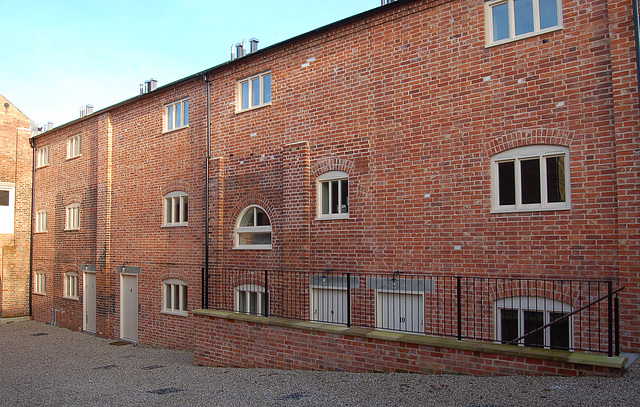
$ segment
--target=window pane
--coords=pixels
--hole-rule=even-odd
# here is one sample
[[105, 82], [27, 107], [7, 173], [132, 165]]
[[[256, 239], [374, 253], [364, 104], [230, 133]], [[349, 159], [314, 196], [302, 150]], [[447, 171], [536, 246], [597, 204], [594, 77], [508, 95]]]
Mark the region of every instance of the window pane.
[[505, 3], [492, 7], [493, 36], [493, 40], [496, 41], [504, 39], [509, 37], [509, 27], [508, 8], [508, 4], [506, 1]]
[[533, 0], [514, 0], [515, 28], [515, 34], [519, 35], [535, 31], [534, 30], [533, 15]]
[[515, 205], [515, 163], [513, 162], [503, 162], [498, 164], [499, 200], [499, 205]]
[[[528, 333], [544, 325], [543, 313], [538, 311], [524, 311], [524, 334]], [[544, 331], [542, 330], [536, 333], [531, 335], [524, 339], [525, 345], [533, 345], [544, 346]]]
[[331, 204], [330, 213], [333, 214], [340, 213], [338, 212], [339, 204], [339, 200], [338, 181], [332, 181], [330, 182], [331, 186]]
[[[550, 328], [550, 346], [553, 348], [569, 349], [569, 317], [561, 322], [551, 326]], [[561, 313], [550, 313], [550, 322], [562, 317], [565, 314]]]
[[244, 291], [238, 291], [238, 311], [241, 312], [246, 312], [247, 306], [246, 308], [246, 303], [247, 299], [246, 298], [246, 292]]
[[164, 285], [165, 289], [165, 308], [166, 310], [170, 310], [171, 308], [171, 286], [170, 284], [166, 284]]
[[167, 128], [168, 130], [172, 130], [174, 126], [174, 120], [173, 122], [174, 112], [174, 108], [172, 105], [167, 107]]
[[564, 159], [563, 155], [558, 157], [552, 157], [546, 158], [547, 182], [547, 186], [548, 202], [552, 203], [557, 202], [566, 202], [565, 185], [565, 180]]
[[257, 220], [256, 218], [256, 226], [269, 226], [270, 222], [268, 217], [264, 211], [258, 208], [255, 208]]
[[175, 105], [176, 113], [175, 118], [176, 116], [175, 122], [176, 128], [181, 127], [182, 125], [182, 119], [181, 104], [179, 103]]
[[540, 182], [540, 160], [537, 158], [534, 159], [520, 160], [521, 176], [521, 186], [522, 204], [528, 204], [541, 203]]
[[180, 285], [178, 284], [173, 284], [172, 287], [173, 287], [172, 308], [174, 310], [179, 310], [180, 292]]
[[241, 109], [245, 109], [249, 108], [249, 83], [248, 81], [241, 84]]
[[341, 213], [348, 213], [348, 180], [341, 180]]
[[256, 78], [251, 80], [252, 102], [252, 106], [256, 106], [260, 105], [260, 78]]
[[263, 78], [263, 103], [269, 103], [271, 100], [271, 75], [269, 74], [270, 75], [265, 75]]
[[185, 126], [189, 124], [189, 101], [184, 101], [184, 124]]
[[187, 287], [186, 285], [182, 285], [181, 288], [181, 295], [180, 299], [181, 303], [181, 311], [187, 311], [187, 302], [188, 304], [187, 298], [188, 300], [187, 291]]
[[271, 245], [271, 232], [255, 233], [239, 233], [238, 238], [239, 236], [239, 245]]
[[501, 340], [503, 343], [507, 343], [517, 338], [518, 338], [518, 311], [511, 309], [502, 309], [500, 313], [501, 323]]
[[169, 224], [172, 223], [171, 208], [171, 198], [165, 198], [164, 202], [165, 210], [165, 224]]
[[558, 15], [557, 0], [539, 0], [540, 18], [540, 29], [543, 29], [559, 25], [558, 24]]
[[183, 196], [182, 199], [183, 206], [182, 211], [182, 217], [181, 221], [184, 222], [188, 222], [188, 196]]
[[321, 213], [324, 214], [329, 214], [329, 182], [322, 182], [321, 185], [321, 200], [322, 198], [321, 207]]
[[245, 212], [245, 213], [242, 218], [239, 225], [241, 227], [253, 227], [254, 225], [254, 209], [252, 208]]
[[176, 223], [180, 221], [180, 198], [175, 196], [172, 200], [174, 208], [173, 209], [173, 222]]
[[0, 206], [9, 206], [9, 191], [7, 190], [0, 190]]
[[258, 293], [256, 292], [249, 292], [249, 312], [252, 314], [257, 314], [258, 312], [257, 305], [258, 307]]

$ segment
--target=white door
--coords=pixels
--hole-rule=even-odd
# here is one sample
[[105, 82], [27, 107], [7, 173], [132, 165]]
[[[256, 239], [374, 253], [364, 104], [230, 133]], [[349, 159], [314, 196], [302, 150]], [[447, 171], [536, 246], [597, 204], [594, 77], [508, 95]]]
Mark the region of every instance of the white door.
[[83, 293], [83, 300], [84, 318], [83, 325], [84, 331], [96, 333], [96, 273], [92, 272], [85, 272], [83, 280], [84, 284]]
[[425, 306], [422, 294], [383, 292], [379, 292], [377, 297], [376, 312], [377, 321], [376, 326], [383, 329], [397, 330], [408, 332], [424, 333]]
[[320, 289], [316, 288], [311, 290], [311, 305], [312, 321], [342, 324], [347, 324], [347, 290], [327, 289]]
[[133, 275], [121, 274], [120, 310], [120, 322], [121, 338], [130, 341], [137, 341], [138, 337], [138, 298], [137, 275]]

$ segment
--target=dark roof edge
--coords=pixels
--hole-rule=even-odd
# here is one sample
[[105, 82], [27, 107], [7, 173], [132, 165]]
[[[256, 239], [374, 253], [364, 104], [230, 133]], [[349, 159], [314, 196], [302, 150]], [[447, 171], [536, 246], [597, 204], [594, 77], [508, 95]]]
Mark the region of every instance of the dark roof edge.
[[[159, 91], [165, 89], [193, 80], [209, 73], [221, 70], [233, 64], [239, 63], [253, 57], [255, 55], [260, 55], [289, 45], [320, 34], [371, 16], [396, 7], [418, 1], [419, 0], [398, 0], [388, 4], [375, 7], [371, 9], [315, 29], [280, 42], [242, 57], [227, 61], [220, 64], [161, 86], [150, 92], [135, 96], [99, 110], [89, 115], [79, 118], [58, 126], [54, 127], [51, 131], [65, 128], [100, 114], [102, 114], [146, 97]], [[38, 138], [43, 135], [49, 133], [49, 130], [32, 136], [33, 139]]]

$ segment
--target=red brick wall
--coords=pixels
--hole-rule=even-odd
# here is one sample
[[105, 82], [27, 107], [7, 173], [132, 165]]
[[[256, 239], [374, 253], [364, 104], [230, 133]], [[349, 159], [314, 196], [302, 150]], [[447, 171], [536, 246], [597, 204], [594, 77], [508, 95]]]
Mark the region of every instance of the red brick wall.
[[[389, 272], [395, 270], [428, 274], [562, 278], [610, 278], [627, 286], [623, 296], [623, 349], [638, 350], [638, 316], [637, 181], [637, 87], [629, 18], [630, 0], [563, 1], [563, 30], [486, 48], [483, 1], [406, 2], [211, 70], [206, 78], [211, 82], [210, 217], [211, 303], [232, 295], [232, 290], [216, 291], [220, 270], [232, 268]], [[39, 318], [49, 318], [50, 307], [65, 308], [64, 324], [81, 328], [81, 301], [59, 300], [61, 272], [89, 262], [98, 264], [99, 332], [112, 337], [119, 337], [119, 276], [114, 270], [117, 265], [139, 266], [140, 341], [169, 346], [193, 346], [187, 318], [161, 314], [161, 280], [178, 277], [189, 284], [189, 309], [200, 308], [200, 274], [204, 259], [206, 88], [203, 78], [195, 77], [53, 131], [36, 140], [37, 145], [56, 144], [60, 150], [68, 135], [82, 133], [90, 145], [89, 154], [66, 164], [63, 159], [37, 172], [36, 205], [56, 206], [56, 232], [36, 236], [36, 265], [52, 273], [54, 298], [33, 313]], [[490, 157], [509, 148], [534, 144], [553, 144], [570, 148], [571, 210], [491, 213]], [[316, 220], [316, 180], [323, 172], [335, 170], [349, 173], [350, 209], [349, 219]], [[243, 209], [254, 204], [265, 208], [273, 228], [271, 250], [235, 250], [234, 227]], [[238, 114], [235, 109], [237, 80], [266, 71], [272, 74], [272, 105]], [[162, 196], [175, 189], [189, 193], [189, 227], [162, 228]], [[72, 196], [83, 198], [94, 217], [81, 232], [61, 232], [60, 203]], [[190, 127], [162, 133], [163, 105], [187, 97], [190, 102]]]
[[403, 372], [437, 374], [468, 374], [484, 376], [511, 375], [556, 375], [575, 376], [579, 375], [616, 376], [622, 374], [623, 370], [565, 362], [497, 354], [368, 338], [275, 326], [243, 321], [237, 321], [209, 316], [195, 315], [193, 319], [194, 325], [194, 357], [196, 365], [217, 367], [294, 369], [303, 370], [335, 370], [353, 372]]
[[8, 317], [29, 315], [29, 271], [31, 184], [32, 152], [29, 142], [31, 134], [31, 121], [7, 99], [0, 95], [0, 183], [9, 183], [14, 184], [15, 201], [14, 224], [14, 234], [0, 234], [0, 317]]

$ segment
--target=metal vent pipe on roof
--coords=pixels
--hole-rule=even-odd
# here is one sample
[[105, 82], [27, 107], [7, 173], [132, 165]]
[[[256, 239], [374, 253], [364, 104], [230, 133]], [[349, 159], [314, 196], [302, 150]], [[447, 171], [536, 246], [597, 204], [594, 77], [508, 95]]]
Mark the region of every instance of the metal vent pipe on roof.
[[253, 53], [257, 51], [258, 50], [258, 46], [259, 40], [255, 38], [253, 38], [249, 40], [250, 44], [250, 52]]
[[245, 42], [243, 39], [242, 43], [237, 43], [236, 46], [236, 58], [240, 58], [245, 56]]

